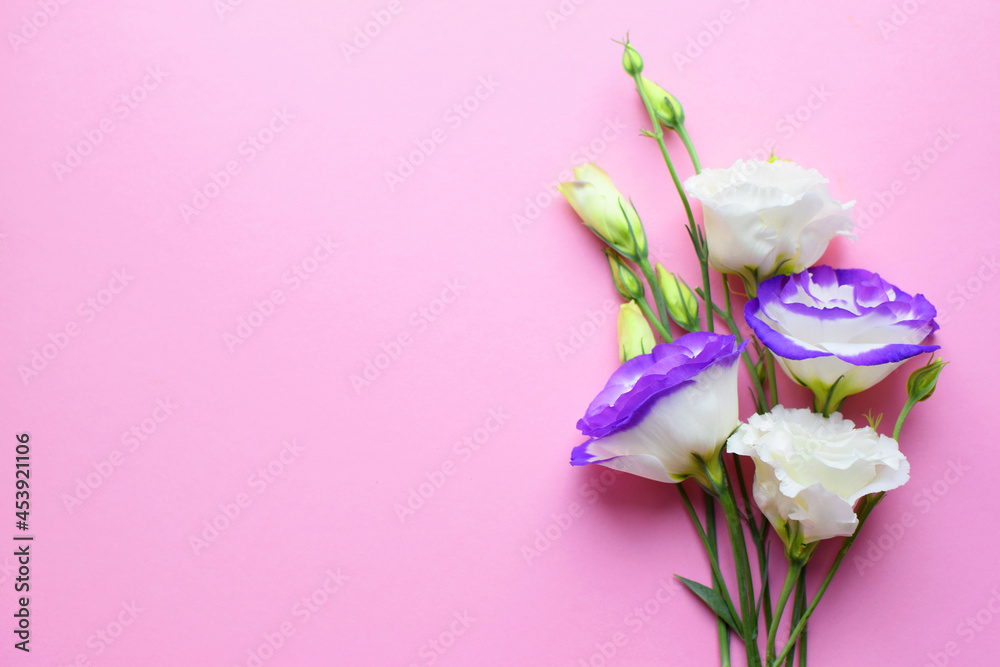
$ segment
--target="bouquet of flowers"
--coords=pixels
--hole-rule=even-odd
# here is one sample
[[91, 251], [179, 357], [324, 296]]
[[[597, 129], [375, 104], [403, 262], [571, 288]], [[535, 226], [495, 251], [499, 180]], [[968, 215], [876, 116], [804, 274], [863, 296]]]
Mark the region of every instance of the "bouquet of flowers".
[[[907, 360], [939, 349], [926, 341], [937, 329], [935, 308], [921, 294], [911, 295], [869, 270], [814, 266], [835, 236], [852, 236], [851, 205], [834, 201], [820, 173], [781, 159], [737, 161], [727, 169], [703, 169], [685, 126], [684, 110], [676, 98], [643, 75], [643, 59], [625, 38], [622, 67], [633, 80], [653, 128], [642, 133], [655, 140], [683, 206], [690, 240], [702, 270], [697, 288], [650, 259], [644, 227], [633, 201], [621, 195], [607, 174], [592, 162], [574, 169], [575, 181], [561, 183], [560, 191], [585, 224], [603, 243], [614, 285], [623, 299], [618, 318], [619, 365], [577, 425], [587, 440], [572, 451], [572, 465], [596, 464], [675, 485], [702, 542], [713, 574], [708, 584], [678, 578], [717, 618], [721, 665], [730, 666], [731, 635], [742, 641], [749, 667], [806, 664], [806, 626], [857, 534], [885, 494], [908, 481], [910, 467], [897, 442], [911, 408], [932, 396], [944, 363], [932, 356], [907, 379], [907, 396], [890, 435], [880, 432], [881, 415], [861, 427], [839, 414], [844, 400], [882, 381]], [[806, 591], [806, 565], [823, 540], [842, 540], [831, 567], [816, 590]], [[812, 407], [792, 407], [779, 402], [776, 367], [813, 393]], [[681, 183], [668, 150], [663, 131], [676, 132], [693, 164], [695, 175]], [[755, 413], [743, 424], [739, 416], [739, 364], [745, 365]], [[722, 571], [716, 524], [720, 509], [726, 524], [734, 572]], [[788, 572], [776, 595], [771, 586], [772, 544], [783, 547]], [[693, 501], [684, 481], [690, 479], [702, 489], [702, 502]], [[733, 291], [748, 298], [741, 314], [733, 309]], [[746, 479], [742, 456], [753, 461], [753, 483]], [[701, 202], [703, 225], [697, 223], [690, 200]], [[736, 322], [741, 316], [750, 329], [745, 338]]]

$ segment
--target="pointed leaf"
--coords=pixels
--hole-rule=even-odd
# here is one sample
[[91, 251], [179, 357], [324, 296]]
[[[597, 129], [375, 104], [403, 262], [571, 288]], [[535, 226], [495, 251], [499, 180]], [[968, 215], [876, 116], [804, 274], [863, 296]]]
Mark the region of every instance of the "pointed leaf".
[[707, 605], [716, 615], [730, 626], [736, 634], [742, 638], [742, 632], [736, 619], [734, 618], [719, 592], [694, 581], [675, 575], [681, 582]]

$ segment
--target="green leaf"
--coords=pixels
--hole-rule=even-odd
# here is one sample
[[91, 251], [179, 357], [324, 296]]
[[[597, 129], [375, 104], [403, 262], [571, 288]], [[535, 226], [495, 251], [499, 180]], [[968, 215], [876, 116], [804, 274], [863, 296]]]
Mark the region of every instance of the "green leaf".
[[681, 582], [707, 605], [716, 615], [730, 626], [736, 634], [742, 638], [742, 632], [736, 619], [734, 619], [719, 592], [694, 581], [675, 575]]

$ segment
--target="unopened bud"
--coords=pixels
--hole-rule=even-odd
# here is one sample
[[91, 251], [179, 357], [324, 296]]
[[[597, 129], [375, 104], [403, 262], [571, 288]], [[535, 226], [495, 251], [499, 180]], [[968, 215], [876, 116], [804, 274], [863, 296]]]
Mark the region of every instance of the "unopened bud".
[[643, 88], [660, 122], [669, 129], [674, 130], [683, 125], [685, 118], [683, 107], [676, 98], [654, 82], [642, 77]]
[[643, 284], [627, 264], [623, 258], [610, 248], [604, 248], [616, 289], [623, 298], [630, 301], [642, 298], [644, 294]]
[[623, 67], [626, 73], [633, 77], [641, 74], [644, 65], [642, 58], [636, 50], [627, 42], [624, 44], [623, 63]]
[[913, 400], [918, 402], [929, 399], [933, 394], [936, 388], [937, 380], [943, 368], [948, 363], [939, 359], [934, 361], [933, 357], [926, 365], [919, 368], [910, 375], [907, 381], [907, 392], [909, 397]]
[[663, 293], [671, 316], [678, 325], [688, 331], [696, 331], [700, 330], [699, 305], [696, 296], [683, 280], [676, 275], [667, 271], [661, 264], [657, 263], [655, 268], [657, 282]]
[[638, 356], [649, 353], [655, 345], [655, 337], [651, 328], [644, 315], [634, 300], [620, 306], [618, 322], [619, 358], [621, 364]]

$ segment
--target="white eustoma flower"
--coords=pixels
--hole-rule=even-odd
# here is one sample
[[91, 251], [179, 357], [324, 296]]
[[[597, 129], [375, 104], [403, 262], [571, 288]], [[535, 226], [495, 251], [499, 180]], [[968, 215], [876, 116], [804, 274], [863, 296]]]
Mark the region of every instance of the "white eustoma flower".
[[827, 181], [816, 169], [806, 169], [790, 161], [737, 160], [732, 167], [725, 169], [707, 169], [685, 181], [684, 187], [689, 196], [701, 202], [711, 265], [721, 272], [740, 274], [752, 292], [758, 283], [776, 274], [788, 274], [800, 272], [820, 259], [833, 237], [840, 235], [851, 236], [854, 225], [848, 214], [853, 202], [843, 204], [833, 199], [826, 185]]
[[909, 479], [909, 463], [892, 438], [879, 434], [870, 427], [856, 428], [853, 422], [836, 412], [828, 418], [807, 409], [787, 409], [778, 404], [770, 413], [754, 415], [727, 440], [727, 450], [735, 454], [751, 456], [756, 466], [753, 488], [754, 500], [786, 545], [811, 543], [832, 537], [852, 535], [859, 524], [854, 508], [858, 500], [868, 494], [891, 490], [900, 486]]

